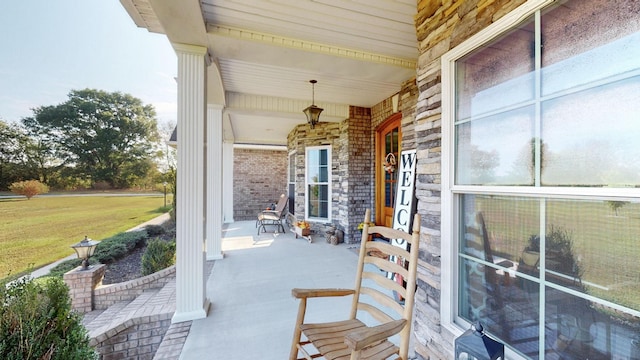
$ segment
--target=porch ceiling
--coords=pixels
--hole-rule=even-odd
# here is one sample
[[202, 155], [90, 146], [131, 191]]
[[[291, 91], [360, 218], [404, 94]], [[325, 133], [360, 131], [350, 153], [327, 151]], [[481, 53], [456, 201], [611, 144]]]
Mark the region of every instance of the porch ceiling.
[[171, 0], [120, 0], [137, 25], [153, 32], [164, 33], [172, 43], [186, 43], [208, 47], [214, 63], [209, 70], [209, 102], [226, 105], [225, 138], [238, 143], [271, 144], [286, 144], [286, 135], [295, 125], [306, 123], [302, 110], [311, 103], [311, 79], [319, 80], [315, 88], [315, 103], [326, 110], [321, 116], [321, 121], [340, 121], [348, 117], [348, 105], [370, 107], [399, 91], [401, 83], [415, 76], [418, 53], [414, 21], [417, 0], [185, 0], [178, 2]]

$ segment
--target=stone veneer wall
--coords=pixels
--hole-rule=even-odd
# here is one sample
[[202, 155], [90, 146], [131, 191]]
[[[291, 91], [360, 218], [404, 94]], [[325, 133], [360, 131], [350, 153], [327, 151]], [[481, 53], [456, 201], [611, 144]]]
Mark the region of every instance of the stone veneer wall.
[[255, 220], [258, 213], [271, 203], [277, 203], [281, 194], [287, 192], [287, 178], [288, 156], [287, 151], [267, 150], [260, 150], [236, 148], [234, 152], [234, 172], [233, 177], [234, 217], [234, 221], [249, 220]]
[[[296, 180], [295, 193], [295, 215], [296, 220], [305, 220], [305, 156], [307, 147], [316, 146], [331, 146], [332, 166], [331, 170], [332, 212], [332, 220], [336, 221], [339, 207], [335, 205], [339, 202], [339, 178], [338, 169], [340, 168], [339, 155], [342, 150], [344, 144], [340, 141], [342, 130], [341, 123], [327, 122], [321, 122], [316, 124], [314, 129], [311, 129], [309, 125], [299, 125], [290, 132], [288, 136], [288, 152], [295, 151]], [[324, 233], [330, 224], [311, 222], [312, 233], [324, 236]]]
[[415, 136], [418, 152], [417, 179], [416, 184], [418, 201], [418, 212], [422, 215], [421, 238], [421, 249], [419, 272], [419, 287], [416, 297], [416, 316], [414, 324], [414, 330], [416, 337], [416, 354], [421, 359], [450, 359], [454, 357], [453, 334], [441, 326], [440, 316], [441, 294], [440, 288], [449, 284], [441, 284], [440, 273], [441, 241], [453, 241], [440, 238], [441, 146], [441, 56], [454, 47], [486, 27], [524, 2], [524, 0], [419, 0], [416, 19], [416, 29], [420, 55], [418, 60], [417, 83], [419, 90], [416, 113]]
[[296, 181], [296, 211], [295, 216], [299, 221], [305, 218], [305, 151], [307, 146], [318, 146], [331, 145], [332, 163], [332, 224], [311, 223], [313, 232], [318, 236], [322, 236], [330, 224], [344, 231], [344, 242], [360, 241], [353, 236], [358, 223], [362, 221], [365, 209], [372, 206], [372, 196], [370, 185], [373, 180], [371, 173], [372, 156], [371, 149], [370, 122], [370, 108], [350, 107], [350, 118], [338, 123], [329, 123], [321, 122], [312, 129], [307, 125], [299, 125], [288, 134], [288, 151], [295, 151]]

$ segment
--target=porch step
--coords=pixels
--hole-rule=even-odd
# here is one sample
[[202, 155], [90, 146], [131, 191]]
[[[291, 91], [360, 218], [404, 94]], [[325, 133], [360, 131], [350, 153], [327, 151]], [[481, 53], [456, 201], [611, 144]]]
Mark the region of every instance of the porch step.
[[135, 359], [150, 359], [158, 348], [171, 322], [172, 317], [175, 311], [175, 279], [172, 279], [161, 288], [147, 289], [132, 301], [122, 301], [115, 303], [105, 310], [95, 310], [84, 315], [83, 323], [88, 331], [91, 346], [95, 346], [103, 359], [112, 356], [120, 358]]

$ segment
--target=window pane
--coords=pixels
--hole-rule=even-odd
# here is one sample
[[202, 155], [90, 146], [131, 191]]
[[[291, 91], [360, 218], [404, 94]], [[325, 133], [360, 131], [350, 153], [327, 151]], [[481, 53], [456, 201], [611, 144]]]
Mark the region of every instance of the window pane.
[[640, 48], [640, 23], [638, 19], [640, 7], [637, 2], [626, 2], [627, 6], [610, 6], [599, 0], [583, 0], [572, 3], [564, 3], [547, 11], [541, 18], [543, 43], [542, 54], [542, 87], [544, 96], [629, 72], [639, 68]]
[[547, 204], [546, 234], [545, 238], [546, 248], [546, 280], [564, 286], [640, 311], [640, 215], [640, 202], [605, 201], [549, 200]]
[[504, 342], [510, 342], [514, 349], [532, 358], [538, 358], [539, 340], [539, 284], [526, 279], [497, 270], [468, 259], [462, 259], [460, 269], [460, 304], [459, 309], [461, 317], [472, 323], [479, 320], [489, 333]]
[[461, 252], [472, 257], [490, 262], [511, 270], [517, 270], [530, 237], [539, 233], [540, 223], [540, 210], [539, 200], [530, 198], [517, 198], [477, 195], [461, 195], [461, 216], [463, 220], [461, 229], [460, 244]]
[[307, 193], [308, 199], [308, 217], [319, 217], [320, 206], [319, 205], [319, 197], [318, 199], [320, 185], [308, 185]]
[[321, 149], [323, 150], [319, 150], [319, 162], [318, 164], [322, 166], [326, 166], [328, 163], [328, 151], [325, 149]]
[[384, 187], [385, 185], [385, 207], [392, 207], [394, 206], [395, 196], [396, 191], [395, 190], [395, 182], [385, 182]]
[[543, 103], [542, 128], [543, 153], [542, 184], [549, 186], [640, 186], [640, 142], [638, 138], [640, 131], [640, 122], [637, 117], [640, 112], [640, 77], [633, 78], [554, 99]]
[[329, 198], [329, 187], [326, 185], [320, 185], [319, 188], [318, 202], [319, 210], [319, 217], [324, 218], [328, 218], [329, 216], [328, 212]]
[[320, 176], [319, 172], [320, 156], [320, 152], [317, 150], [307, 150], [307, 162], [306, 166], [307, 170], [307, 182], [312, 182], [314, 183], [319, 182]]
[[510, 185], [533, 185], [535, 169], [534, 164], [534, 106], [529, 106], [489, 117], [470, 121], [456, 126], [456, 184], [463, 185], [487, 185], [491, 184]]
[[295, 214], [295, 183], [290, 183], [288, 187], [288, 213]]
[[328, 166], [322, 166], [318, 169], [319, 177], [318, 182], [322, 182], [325, 183], [329, 181], [329, 171], [327, 167]]
[[308, 185], [309, 207], [309, 217], [322, 218], [328, 218], [328, 213], [329, 201], [328, 190], [329, 190], [327, 185]]
[[459, 121], [524, 102], [533, 99], [534, 89], [534, 34], [532, 21], [528, 20], [523, 25], [461, 59], [456, 62], [456, 120]]
[[613, 309], [569, 294], [552, 288], [546, 287], [545, 325], [546, 357], [556, 359], [640, 359], [640, 345], [638, 333], [640, 329], [640, 318], [629, 315], [624, 315]]

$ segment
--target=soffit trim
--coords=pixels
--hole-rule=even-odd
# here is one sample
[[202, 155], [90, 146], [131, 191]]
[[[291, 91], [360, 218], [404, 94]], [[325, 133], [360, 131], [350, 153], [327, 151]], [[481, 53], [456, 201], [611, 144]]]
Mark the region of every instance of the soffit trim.
[[265, 33], [225, 26], [208, 24], [207, 29], [208, 33], [217, 35], [258, 42], [273, 45], [336, 56], [365, 61], [390, 65], [412, 69], [416, 68], [417, 62], [414, 60], [351, 49], [293, 38], [289, 38]]

